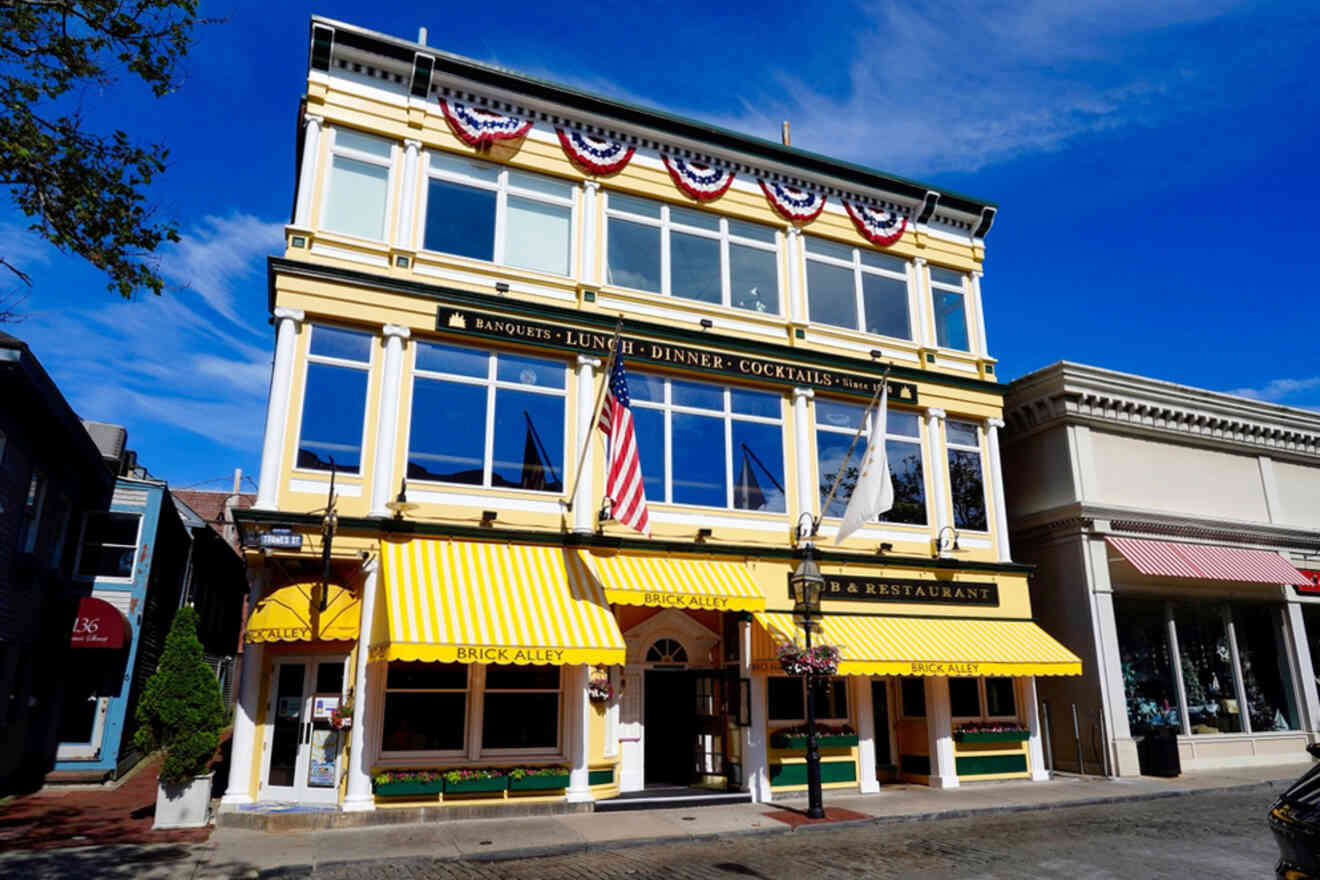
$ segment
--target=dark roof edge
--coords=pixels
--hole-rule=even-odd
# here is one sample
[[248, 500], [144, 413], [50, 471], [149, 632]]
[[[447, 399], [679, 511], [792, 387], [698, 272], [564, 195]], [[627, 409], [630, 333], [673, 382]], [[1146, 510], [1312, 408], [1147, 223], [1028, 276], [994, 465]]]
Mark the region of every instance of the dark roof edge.
[[986, 208], [999, 208], [996, 203], [818, 154], [658, 110], [588, 93], [575, 88], [484, 63], [415, 42], [401, 39], [326, 17], [313, 15], [310, 22], [333, 28], [337, 38], [341, 33], [349, 37], [346, 44], [390, 58], [411, 62], [413, 51], [435, 57], [435, 69], [495, 88], [505, 89], [630, 123], [657, 129], [811, 172], [843, 178], [865, 186], [892, 192], [921, 202], [928, 192], [938, 192], [940, 206], [976, 215]]

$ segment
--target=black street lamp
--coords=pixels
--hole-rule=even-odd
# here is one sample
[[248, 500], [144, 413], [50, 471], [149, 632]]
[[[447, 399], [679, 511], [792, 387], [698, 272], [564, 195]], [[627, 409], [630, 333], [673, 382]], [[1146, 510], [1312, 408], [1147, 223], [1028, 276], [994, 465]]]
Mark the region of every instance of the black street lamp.
[[[820, 614], [820, 599], [824, 581], [819, 568], [813, 557], [814, 546], [808, 539], [804, 544], [804, 557], [790, 578], [791, 587], [795, 604], [794, 617], [800, 621], [805, 633], [805, 645], [807, 656], [810, 661], [812, 648], [813, 615]], [[808, 670], [804, 675], [806, 690], [807, 754], [807, 776], [809, 803], [806, 817], [812, 819], [821, 819], [825, 817], [822, 799], [820, 757], [815, 716], [813, 676], [809, 665]]]

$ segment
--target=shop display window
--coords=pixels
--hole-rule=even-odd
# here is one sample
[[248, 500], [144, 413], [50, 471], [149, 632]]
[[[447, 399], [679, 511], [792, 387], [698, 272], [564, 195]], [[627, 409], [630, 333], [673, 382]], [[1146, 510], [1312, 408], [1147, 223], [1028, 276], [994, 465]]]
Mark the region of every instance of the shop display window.
[[1128, 718], [1131, 731], [1134, 735], [1145, 735], [1161, 728], [1181, 728], [1181, 722], [1169, 651], [1168, 633], [1163, 601], [1123, 598], [1114, 598], [1114, 608]]
[[981, 717], [981, 707], [979, 681], [974, 678], [949, 678], [948, 683], [951, 715], [956, 718], [967, 717]]
[[1223, 607], [1217, 604], [1189, 603], [1176, 606], [1175, 615], [1179, 653], [1187, 705], [1188, 720], [1193, 734], [1229, 733], [1242, 731], [1241, 712], [1236, 692], [1232, 656], [1224, 622]]
[[323, 325], [309, 327], [311, 335], [302, 409], [296, 468], [327, 471], [333, 466], [339, 472], [356, 473], [360, 472], [365, 421], [366, 400], [373, 338], [371, 334]]
[[949, 420], [947, 426], [948, 465], [955, 526], [960, 529], [984, 531], [988, 529], [986, 505], [978, 427], [973, 423]]
[[[805, 720], [805, 683], [802, 678], [776, 676], [768, 679], [768, 717], [771, 722], [789, 721], [798, 722]], [[843, 678], [832, 678], [815, 681], [813, 697], [817, 722], [834, 721], [844, 721], [848, 719], [847, 679]]]
[[985, 701], [985, 713], [987, 717], [1017, 717], [1017, 711], [1014, 682], [1011, 678], [1003, 677], [988, 677], [984, 679]]
[[810, 321], [903, 340], [911, 340], [913, 336], [909, 305], [907, 262], [899, 257], [878, 252], [866, 247], [855, 247], [804, 235], [808, 308]]
[[1247, 700], [1250, 723], [1253, 732], [1281, 731], [1298, 729], [1298, 715], [1285, 647], [1281, 642], [1282, 624], [1280, 606], [1235, 604], [1232, 609], [1244, 691]]
[[395, 662], [390, 664], [387, 675], [381, 746], [383, 752], [458, 752], [464, 750], [469, 669], [468, 664], [452, 663]]
[[987, 720], [1017, 717], [1017, 711], [1014, 682], [1010, 677], [967, 678], [963, 677], [951, 677], [949, 682], [950, 711], [953, 718]]
[[926, 714], [925, 695], [925, 682], [923, 678], [904, 677], [901, 681], [900, 689], [901, 693], [902, 715], [906, 718], [924, 718]]
[[482, 751], [514, 749], [548, 751], [556, 749], [558, 745], [560, 690], [560, 668], [556, 666], [540, 666], [492, 665], [485, 668], [484, 703], [482, 722]]
[[[894, 493], [893, 507], [879, 517], [881, 521], [925, 526], [927, 517], [920, 421], [917, 414], [891, 408], [887, 413], [885, 447]], [[817, 471], [819, 482], [820, 502], [823, 506], [866, 409], [861, 405], [820, 398], [815, 403], [817, 434]], [[841, 518], [855, 487], [871, 432], [876, 429], [874, 412], [866, 428], [864, 440], [859, 442], [825, 515]]]

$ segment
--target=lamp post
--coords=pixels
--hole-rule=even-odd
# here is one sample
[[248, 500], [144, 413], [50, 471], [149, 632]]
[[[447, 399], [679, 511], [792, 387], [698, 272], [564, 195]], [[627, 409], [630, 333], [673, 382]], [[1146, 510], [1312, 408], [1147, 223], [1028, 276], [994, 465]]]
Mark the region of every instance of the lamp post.
[[[803, 559], [790, 578], [790, 582], [795, 603], [795, 617], [800, 616], [805, 635], [805, 646], [807, 657], [811, 658], [812, 644], [813, 615], [819, 613], [821, 591], [825, 582], [813, 557], [814, 547], [809, 538], [814, 534], [814, 527], [806, 536]], [[825, 817], [822, 800], [820, 757], [814, 707], [813, 675], [809, 666], [804, 676], [806, 685], [807, 761], [808, 804], [807, 817], [811, 819], [821, 819]]]

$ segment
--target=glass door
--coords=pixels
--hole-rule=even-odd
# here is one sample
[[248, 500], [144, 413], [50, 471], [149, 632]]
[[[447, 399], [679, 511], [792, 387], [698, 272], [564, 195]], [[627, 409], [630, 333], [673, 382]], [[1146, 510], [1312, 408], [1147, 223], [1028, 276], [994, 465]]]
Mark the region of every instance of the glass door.
[[267, 707], [267, 741], [260, 796], [263, 800], [295, 802], [336, 802], [341, 733], [330, 726], [330, 712], [337, 707], [342, 690], [345, 658], [341, 657], [277, 659], [273, 665], [270, 686], [271, 700]]
[[724, 776], [726, 772], [724, 747], [726, 728], [723, 703], [721, 697], [722, 671], [703, 671], [695, 674], [695, 697], [696, 735], [694, 745], [694, 777], [697, 784], [713, 782], [711, 776]]
[[874, 730], [873, 737], [875, 752], [875, 763], [878, 775], [882, 775], [894, 762], [891, 752], [889, 700], [888, 696], [889, 690], [887, 678], [871, 679]]

